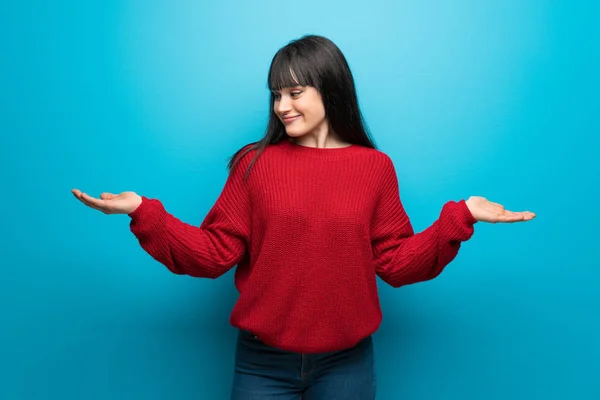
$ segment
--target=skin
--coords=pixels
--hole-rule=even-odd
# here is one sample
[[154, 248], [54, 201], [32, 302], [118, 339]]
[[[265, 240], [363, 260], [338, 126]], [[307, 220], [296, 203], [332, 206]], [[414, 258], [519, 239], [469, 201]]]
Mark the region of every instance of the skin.
[[[320, 148], [328, 148], [345, 147], [351, 144], [343, 141], [332, 129], [326, 117], [321, 95], [315, 88], [306, 86], [297, 86], [289, 88], [285, 88], [280, 91], [274, 91], [275, 98], [274, 105], [274, 110], [277, 115], [284, 125], [288, 136], [296, 143], [304, 146]], [[291, 116], [299, 116], [292, 122], [285, 120]]]
[[[331, 127], [326, 117], [324, 107], [320, 93], [314, 87], [295, 86], [275, 92], [274, 110], [282, 122], [291, 141], [303, 146], [319, 148], [336, 148], [348, 146]], [[142, 198], [134, 192], [124, 192], [120, 194], [102, 193], [99, 198], [92, 197], [78, 189], [72, 189], [73, 195], [80, 201], [87, 206], [107, 214], [128, 214], [134, 211], [142, 202]], [[528, 221], [536, 217], [535, 213], [529, 211], [515, 212], [507, 210], [500, 204], [492, 202], [481, 196], [470, 196], [466, 204], [474, 218], [478, 221], [492, 223], [508, 223]], [[292, 121], [287, 119], [291, 117], [298, 117]]]

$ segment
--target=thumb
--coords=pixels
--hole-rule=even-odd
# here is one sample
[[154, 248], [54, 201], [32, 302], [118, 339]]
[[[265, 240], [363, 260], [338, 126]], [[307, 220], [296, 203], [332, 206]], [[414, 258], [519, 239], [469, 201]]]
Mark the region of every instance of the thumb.
[[113, 197], [117, 197], [114, 194], [110, 193], [103, 192], [100, 196], [101, 199], [105, 200], [109, 200], [115, 198]]

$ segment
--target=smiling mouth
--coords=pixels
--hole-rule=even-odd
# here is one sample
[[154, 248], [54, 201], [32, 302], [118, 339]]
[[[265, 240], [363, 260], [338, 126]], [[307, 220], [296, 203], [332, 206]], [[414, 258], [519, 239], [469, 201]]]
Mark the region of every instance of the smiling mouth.
[[292, 122], [293, 121], [300, 117], [300, 115], [296, 115], [298, 116], [291, 117], [287, 117], [283, 118], [283, 121], [286, 123]]

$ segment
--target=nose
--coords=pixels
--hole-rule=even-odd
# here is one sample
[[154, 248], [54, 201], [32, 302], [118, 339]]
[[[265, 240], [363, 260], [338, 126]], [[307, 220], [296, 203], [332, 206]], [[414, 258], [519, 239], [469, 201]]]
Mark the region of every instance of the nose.
[[290, 112], [292, 108], [291, 105], [291, 100], [286, 96], [282, 95], [278, 101], [277, 101], [275, 106], [276, 108], [276, 112], [281, 116], [282, 116]]

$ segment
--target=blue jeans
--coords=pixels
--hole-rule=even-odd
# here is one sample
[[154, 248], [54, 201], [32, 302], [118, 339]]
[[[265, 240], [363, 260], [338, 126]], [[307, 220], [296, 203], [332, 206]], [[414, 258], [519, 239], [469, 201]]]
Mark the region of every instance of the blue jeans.
[[262, 342], [250, 332], [239, 330], [235, 359], [235, 369], [231, 396], [231, 400], [371, 400], [375, 398], [375, 379], [373, 345], [372, 336], [367, 337], [352, 348], [339, 351], [315, 354], [305, 354], [281, 350], [267, 345]]

